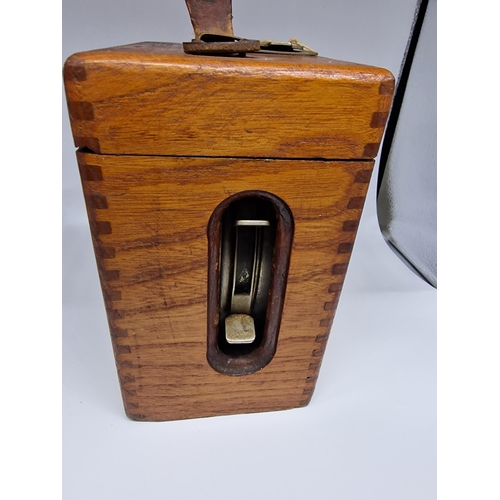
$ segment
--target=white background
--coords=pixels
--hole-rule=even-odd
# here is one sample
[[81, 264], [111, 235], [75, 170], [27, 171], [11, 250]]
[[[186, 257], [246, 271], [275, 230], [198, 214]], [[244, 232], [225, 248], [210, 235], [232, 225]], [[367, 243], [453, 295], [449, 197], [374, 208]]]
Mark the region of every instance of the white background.
[[[125, 416], [122, 405], [66, 111], [63, 109], [63, 419], [64, 499], [245, 499], [255, 498], [372, 500], [431, 499], [436, 498], [436, 291], [413, 274], [386, 245], [379, 232], [375, 209], [375, 181], [371, 185], [351, 263], [313, 399], [308, 407], [291, 411], [160, 423], [131, 422]], [[234, 28], [237, 35], [251, 38], [298, 39], [317, 50], [323, 56], [386, 67], [397, 76], [411, 25], [416, 2], [406, 0], [277, 2], [233, 0]], [[192, 38], [191, 26], [184, 2], [88, 0], [63, 0], [63, 59], [75, 52], [145, 40], [182, 42]]]

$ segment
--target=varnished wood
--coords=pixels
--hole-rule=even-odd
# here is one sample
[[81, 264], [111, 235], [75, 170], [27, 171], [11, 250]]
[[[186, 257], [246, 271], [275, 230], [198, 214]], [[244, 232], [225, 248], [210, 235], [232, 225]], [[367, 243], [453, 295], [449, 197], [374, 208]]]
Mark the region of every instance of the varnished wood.
[[392, 75], [386, 70], [318, 57], [254, 54], [245, 57], [201, 56], [185, 54], [180, 44], [156, 43], [149, 42], [76, 54], [66, 61], [64, 73], [68, 103], [75, 144], [101, 154], [120, 154], [286, 158], [369, 159], [376, 157], [390, 106], [394, 83]]
[[[359, 173], [371, 171], [373, 161], [350, 162], [149, 157], [100, 155], [77, 153], [88, 211], [126, 411], [131, 418], [142, 420], [166, 420], [291, 408], [306, 405], [312, 395], [350, 256], [350, 250], [354, 238], [368, 184], [366, 173], [360, 178]], [[236, 377], [221, 374], [212, 369], [207, 362], [207, 277], [208, 269], [207, 224], [214, 210], [226, 198], [241, 191], [243, 187], [273, 193], [287, 203], [293, 213], [295, 226], [285, 300], [276, 355], [266, 367], [252, 375]]]
[[[305, 406], [312, 396], [342, 288], [373, 167], [390, 106], [394, 84], [392, 75], [385, 70], [317, 57], [251, 54], [244, 58], [186, 55], [179, 44], [144, 43], [77, 54], [68, 59], [64, 72], [68, 106], [77, 155], [95, 251], [126, 413], [131, 419], [156, 421], [274, 410]], [[210, 221], [217, 207], [245, 191], [265, 192], [283, 201], [291, 212], [289, 236], [293, 236], [289, 264], [274, 267], [286, 283], [284, 303], [275, 302], [280, 318], [271, 318], [278, 331], [278, 345], [269, 350], [271, 361], [253, 374], [234, 376], [218, 372], [207, 361], [210, 328], [217, 322], [217, 293], [206, 285], [216, 281], [217, 259], [209, 242]]]

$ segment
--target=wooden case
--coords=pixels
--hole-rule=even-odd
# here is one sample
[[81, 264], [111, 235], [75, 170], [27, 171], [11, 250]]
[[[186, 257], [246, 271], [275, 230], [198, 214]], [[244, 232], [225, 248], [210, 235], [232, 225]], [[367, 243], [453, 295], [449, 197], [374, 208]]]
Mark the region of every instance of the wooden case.
[[[126, 414], [135, 420], [157, 421], [294, 408], [307, 405], [313, 393], [351, 253], [371, 173], [391, 103], [394, 81], [389, 71], [317, 57], [255, 54], [243, 57], [185, 55], [180, 44], [142, 43], [73, 55], [65, 64], [64, 75], [69, 111], [93, 241]], [[286, 203], [293, 217], [293, 237], [276, 349], [270, 363], [254, 373], [238, 376], [217, 372], [207, 360], [208, 330], [218, 319], [217, 311], [209, 310], [209, 276], [219, 264], [209, 254], [209, 222], [215, 210], [228, 198], [246, 191], [270, 193]]]

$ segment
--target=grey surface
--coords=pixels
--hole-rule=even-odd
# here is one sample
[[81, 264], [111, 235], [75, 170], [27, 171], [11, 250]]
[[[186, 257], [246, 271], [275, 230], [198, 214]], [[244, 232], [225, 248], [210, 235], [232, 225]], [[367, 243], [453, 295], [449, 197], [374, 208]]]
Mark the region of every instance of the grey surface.
[[378, 197], [378, 210], [380, 227], [386, 240], [404, 260], [434, 286], [437, 286], [437, 177], [436, 173], [437, 161], [437, 97], [436, 93], [437, 77], [437, 57], [436, 42], [437, 4], [436, 0], [430, 0], [419, 39], [399, 116]]
[[[292, 499], [393, 500], [431, 499], [436, 497], [436, 371], [435, 290], [414, 275], [387, 247], [377, 225], [374, 181], [371, 185], [345, 285], [315, 393], [309, 407], [292, 411], [159, 423], [130, 422], [124, 415], [66, 112], [63, 116], [64, 219], [63, 224], [64, 252], [63, 384], [64, 498], [69, 500], [86, 499]], [[413, 1], [295, 2], [234, 1], [234, 29], [238, 35], [259, 38], [297, 38], [325, 56], [377, 65], [398, 73], [415, 6]], [[63, 28], [64, 58], [77, 51], [147, 40], [180, 41], [191, 39], [191, 28], [184, 2], [63, 1]]]

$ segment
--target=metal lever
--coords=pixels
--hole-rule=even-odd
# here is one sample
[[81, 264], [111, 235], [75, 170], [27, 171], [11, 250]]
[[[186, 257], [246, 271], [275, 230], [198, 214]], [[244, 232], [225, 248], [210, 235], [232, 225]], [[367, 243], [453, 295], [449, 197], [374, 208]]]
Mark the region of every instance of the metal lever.
[[252, 343], [256, 337], [254, 320], [253, 316], [259, 287], [259, 280], [270, 273], [265, 269], [267, 263], [263, 261], [263, 244], [265, 227], [269, 228], [271, 223], [267, 220], [236, 220], [235, 225], [236, 231], [233, 262], [233, 271], [230, 301], [230, 315], [225, 318], [226, 341], [231, 344]]

